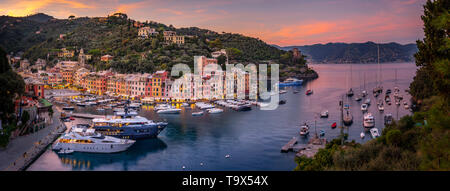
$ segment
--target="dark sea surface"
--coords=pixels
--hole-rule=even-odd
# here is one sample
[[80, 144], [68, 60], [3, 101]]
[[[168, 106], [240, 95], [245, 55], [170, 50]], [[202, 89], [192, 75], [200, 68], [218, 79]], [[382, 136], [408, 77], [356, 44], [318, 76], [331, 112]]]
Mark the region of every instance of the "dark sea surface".
[[[394, 119], [411, 113], [402, 106], [398, 107], [393, 103], [389, 106], [385, 104], [385, 110], [382, 114], [377, 110], [376, 101], [371, 93], [376, 84], [379, 66], [375, 64], [319, 64], [310, 66], [319, 73], [319, 78], [300, 87], [288, 88], [288, 93], [279, 95], [288, 102], [275, 110], [265, 111], [255, 107], [250, 111], [244, 112], [238, 112], [226, 109], [220, 114], [208, 114], [198, 117], [191, 116], [191, 109], [183, 109], [180, 115], [160, 115], [155, 113], [152, 108], [146, 107], [141, 108], [140, 114], [150, 119], [159, 120], [167, 120], [170, 125], [155, 139], [139, 140], [125, 152], [113, 154], [74, 153], [70, 155], [59, 155], [50, 148], [27, 169], [30, 170], [167, 170], [171, 171], [188, 170], [281, 170], [292, 171], [296, 165], [294, 161], [295, 153], [280, 153], [280, 148], [293, 137], [299, 135], [299, 124], [306, 122], [312, 127], [310, 137], [314, 134], [314, 123], [315, 119], [317, 132], [323, 129], [326, 133], [325, 137], [330, 140], [339, 136], [340, 128], [330, 129], [331, 123], [339, 121], [340, 114], [338, 102], [350, 87], [358, 94], [364, 86], [364, 75], [366, 80], [365, 86], [372, 101], [369, 111], [374, 114], [377, 128], [381, 130], [384, 128], [383, 121], [384, 114], [393, 113]], [[408, 88], [415, 74], [416, 66], [412, 63], [396, 63], [394, 64], [381, 64], [381, 77], [384, 90], [398, 85], [405, 100], [409, 101], [410, 97], [404, 90]], [[370, 134], [366, 133], [366, 137], [361, 140], [363, 114], [360, 109], [360, 103], [344, 97], [344, 102], [349, 104], [354, 118], [353, 124], [348, 129], [349, 135], [348, 139], [363, 142], [371, 139]], [[318, 118], [319, 113], [323, 110], [329, 110], [329, 118]], [[79, 111], [100, 114], [93, 108], [76, 109]], [[307, 88], [313, 89], [314, 93], [306, 97], [305, 92]], [[78, 119], [72, 123], [87, 123], [90, 121]], [[308, 139], [300, 138], [298, 143], [306, 143]], [[300, 90], [299, 94], [293, 94], [293, 89]], [[384, 97], [384, 93], [379, 98]]]

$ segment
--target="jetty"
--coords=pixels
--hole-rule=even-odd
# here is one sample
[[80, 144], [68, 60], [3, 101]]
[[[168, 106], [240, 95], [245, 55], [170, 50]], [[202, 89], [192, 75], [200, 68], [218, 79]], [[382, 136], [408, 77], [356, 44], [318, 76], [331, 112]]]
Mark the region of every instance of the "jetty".
[[290, 141], [281, 148], [281, 152], [286, 152], [293, 151], [295, 143], [296, 145], [298, 141], [296, 137], [293, 137]]
[[68, 116], [79, 118], [90, 119], [99, 118], [103, 118], [106, 116], [104, 115], [98, 115], [83, 113], [73, 113]]
[[315, 137], [311, 139], [307, 145], [304, 145], [304, 147], [299, 149], [299, 150], [296, 155], [298, 157], [302, 157], [313, 158], [316, 153], [321, 149], [325, 148], [327, 142], [326, 138], [321, 138]]

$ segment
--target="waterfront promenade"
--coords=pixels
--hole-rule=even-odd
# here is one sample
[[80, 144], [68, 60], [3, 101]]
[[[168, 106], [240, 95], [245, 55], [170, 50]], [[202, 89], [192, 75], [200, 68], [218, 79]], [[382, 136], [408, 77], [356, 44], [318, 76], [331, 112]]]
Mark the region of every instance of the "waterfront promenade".
[[64, 124], [60, 120], [60, 112], [57, 108], [52, 118], [52, 123], [46, 127], [34, 133], [12, 139], [6, 148], [0, 150], [0, 171], [18, 171], [25, 170], [39, 155], [45, 151], [48, 145], [53, 143], [53, 142], [59, 135], [59, 134], [64, 132], [66, 128]]

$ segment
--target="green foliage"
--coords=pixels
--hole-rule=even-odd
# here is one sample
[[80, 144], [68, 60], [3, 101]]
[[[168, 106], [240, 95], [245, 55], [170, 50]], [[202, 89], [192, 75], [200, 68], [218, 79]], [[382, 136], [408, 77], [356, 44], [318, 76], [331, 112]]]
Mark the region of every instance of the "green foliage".
[[440, 0], [437, 1], [427, 1], [424, 7], [424, 14], [422, 17], [424, 24], [425, 39], [417, 41], [419, 51], [414, 55], [416, 60], [416, 66], [422, 67], [416, 72], [416, 77], [410, 86], [411, 92], [415, 99], [420, 100], [431, 97], [433, 95], [439, 94], [449, 98], [450, 80], [450, 63], [448, 59], [450, 56], [450, 41], [448, 37], [450, 25], [448, 21], [450, 6], [450, 1]]
[[30, 119], [30, 113], [29, 115], [28, 111], [23, 111], [21, 118], [21, 120], [22, 124], [23, 124], [27, 123]]

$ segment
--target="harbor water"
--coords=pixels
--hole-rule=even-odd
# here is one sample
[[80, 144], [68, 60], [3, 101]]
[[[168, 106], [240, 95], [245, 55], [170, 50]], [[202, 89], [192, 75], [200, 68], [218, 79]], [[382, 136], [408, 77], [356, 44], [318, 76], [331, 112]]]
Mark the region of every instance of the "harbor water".
[[[206, 114], [202, 116], [192, 116], [192, 109], [183, 108], [180, 114], [156, 114], [151, 107], [143, 106], [138, 114], [154, 120], [166, 120], [170, 125], [155, 139], [139, 140], [125, 152], [110, 154], [76, 153], [68, 155], [61, 155], [49, 149], [26, 170], [41, 170], [188, 170], [293, 170], [296, 165], [294, 161], [295, 153], [281, 153], [279, 149], [293, 137], [299, 135], [300, 125], [306, 122], [311, 126], [310, 137], [317, 131], [325, 130], [325, 137], [330, 140], [340, 136], [340, 128], [331, 129], [331, 124], [335, 122], [339, 123], [340, 116], [339, 101], [344, 96], [344, 103], [349, 103], [353, 118], [353, 123], [348, 129], [348, 140], [362, 143], [371, 139], [370, 134], [366, 132], [366, 137], [362, 140], [359, 135], [364, 129], [362, 125], [363, 115], [360, 109], [361, 102], [355, 102], [353, 98], [347, 99], [344, 95], [351, 86], [356, 94], [365, 86], [372, 101], [369, 111], [374, 115], [376, 127], [381, 130], [384, 128], [383, 121], [384, 114], [391, 113], [395, 119], [411, 113], [402, 106], [390, 105], [385, 104], [385, 111], [381, 114], [376, 107], [376, 100], [371, 93], [380, 78], [384, 91], [398, 85], [405, 101], [409, 101], [410, 97], [404, 90], [408, 88], [415, 74], [416, 66], [412, 63], [395, 63], [391, 64], [381, 64], [381, 77], [378, 72], [379, 66], [375, 64], [326, 64], [309, 65], [319, 73], [319, 78], [298, 87], [289, 87], [287, 93], [279, 95], [288, 102], [275, 110], [265, 111], [255, 107], [250, 111], [238, 112], [228, 109], [219, 114]], [[104, 114], [89, 107], [83, 108], [76, 107], [76, 112], [90, 112], [96, 114]], [[329, 110], [329, 118], [320, 118], [319, 113], [324, 110]], [[73, 123], [90, 123], [88, 119], [76, 119]], [[309, 96], [305, 95], [306, 89], [311, 89], [315, 92]], [[300, 143], [306, 143], [309, 138], [299, 138]], [[298, 89], [299, 93], [294, 95], [293, 91]], [[383, 92], [378, 98], [385, 97]], [[313, 127], [316, 120], [316, 128]]]

